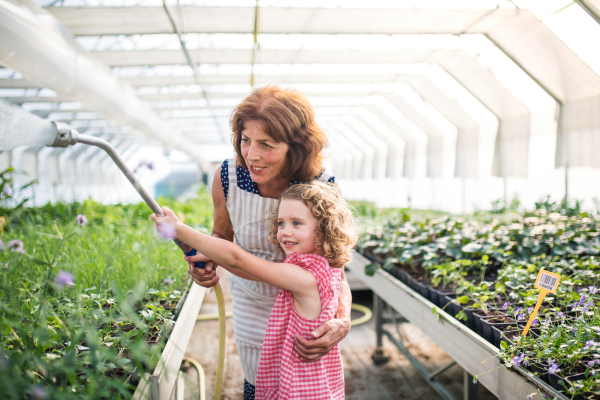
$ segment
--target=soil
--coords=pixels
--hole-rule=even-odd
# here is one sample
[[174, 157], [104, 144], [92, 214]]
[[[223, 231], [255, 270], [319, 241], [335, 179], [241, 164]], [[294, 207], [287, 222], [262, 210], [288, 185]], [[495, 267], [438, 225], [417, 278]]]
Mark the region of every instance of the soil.
[[513, 323], [513, 321], [516, 327], [516, 320], [508, 316], [496, 316], [498, 317], [485, 318], [485, 321], [491, 324], [500, 323]]

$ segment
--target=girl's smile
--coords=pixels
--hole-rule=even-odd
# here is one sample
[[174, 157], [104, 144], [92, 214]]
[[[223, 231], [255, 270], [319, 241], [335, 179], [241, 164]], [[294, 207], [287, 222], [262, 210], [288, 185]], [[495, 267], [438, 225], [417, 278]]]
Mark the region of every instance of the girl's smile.
[[316, 253], [314, 234], [318, 221], [312, 214], [310, 210], [302, 200], [291, 200], [285, 199], [281, 201], [278, 213], [278, 225], [277, 240], [287, 256], [295, 252], [302, 254], [309, 253]]

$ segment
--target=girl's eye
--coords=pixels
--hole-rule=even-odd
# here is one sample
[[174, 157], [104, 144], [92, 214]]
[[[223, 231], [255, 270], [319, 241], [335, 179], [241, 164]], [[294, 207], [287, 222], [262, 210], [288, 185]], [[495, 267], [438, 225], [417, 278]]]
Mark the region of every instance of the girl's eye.
[[284, 223], [282, 222], [278, 222], [278, 226], [281, 227], [285, 226], [284, 225]]
[[301, 225], [302, 224], [298, 221], [294, 221], [294, 225], [297, 226]]

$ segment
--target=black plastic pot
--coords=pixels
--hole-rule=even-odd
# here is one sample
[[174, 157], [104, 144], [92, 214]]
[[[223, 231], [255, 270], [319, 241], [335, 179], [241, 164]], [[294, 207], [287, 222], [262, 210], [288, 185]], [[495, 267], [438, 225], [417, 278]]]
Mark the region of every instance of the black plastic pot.
[[472, 313], [475, 325], [475, 332], [479, 335], [483, 337], [483, 329], [481, 319], [483, 317], [502, 316], [506, 315], [506, 314], [494, 309], [490, 308], [488, 308], [488, 314], [485, 313], [481, 310]]
[[494, 320], [497, 317], [495, 316], [490, 317], [481, 317], [482, 331], [482, 337], [487, 341], [492, 344], [496, 345], [494, 342], [494, 338], [492, 332], [492, 326], [499, 328], [509, 327], [514, 326], [516, 329], [517, 327], [516, 321], [502, 322], [490, 322]]
[[502, 341], [507, 342], [508, 345], [512, 344], [512, 338], [517, 335], [521, 334], [521, 330], [517, 329], [511, 330], [502, 330], [501, 327], [496, 326], [492, 326], [492, 330], [493, 344], [498, 348], [500, 348], [500, 344]]
[[[456, 297], [455, 291], [444, 289], [437, 289], [433, 287], [429, 286], [430, 297], [430, 301], [434, 303], [437, 306], [442, 308], [449, 302], [451, 297]], [[448, 298], [445, 297], [448, 296]]]
[[400, 267], [394, 266], [393, 270], [395, 273], [395, 275], [394, 276], [403, 283], [407, 285], [409, 285], [409, 280], [410, 276], [403, 270]]
[[[548, 383], [554, 388], [559, 391], [564, 390], [564, 387], [557, 382], [562, 381], [560, 380], [564, 381], [564, 377], [555, 374], [548, 374]], [[566, 385], [566, 380], [565, 383]]]
[[469, 307], [463, 309], [464, 314], [468, 317], [466, 321], [462, 321], [464, 325], [465, 325], [470, 329], [474, 331], [476, 330], [475, 325], [475, 318], [473, 314], [475, 312], [477, 312], [481, 310], [475, 308]]
[[544, 363], [530, 363], [530, 364], [527, 368], [531, 371], [538, 374], [536, 375], [542, 380], [547, 383], [549, 383], [548, 365], [545, 361]]
[[428, 285], [413, 278], [410, 282], [410, 287], [417, 292], [421, 294], [421, 296], [428, 300], [430, 300], [430, 298], [429, 294], [430, 294]]
[[446, 295], [444, 300], [446, 301], [445, 309], [444, 309], [446, 312], [454, 317], [455, 316], [461, 311], [462, 307], [462, 305], [456, 301], [456, 299], [447, 295]]

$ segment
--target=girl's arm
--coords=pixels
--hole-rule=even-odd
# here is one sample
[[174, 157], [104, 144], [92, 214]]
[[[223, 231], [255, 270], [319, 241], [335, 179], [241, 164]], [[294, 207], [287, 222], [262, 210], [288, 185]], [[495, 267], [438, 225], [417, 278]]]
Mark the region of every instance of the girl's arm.
[[158, 232], [174, 232], [174, 237], [191, 246], [212, 260], [220, 264], [247, 274], [259, 280], [280, 288], [290, 291], [300, 298], [313, 295], [318, 292], [317, 282], [313, 274], [299, 266], [291, 264], [270, 262], [255, 256], [245, 251], [237, 245], [226, 240], [200, 233], [180, 222], [172, 211], [163, 206], [164, 217], [160, 217], [153, 214], [150, 218], [155, 222]]

